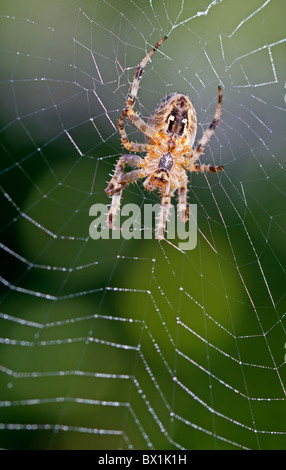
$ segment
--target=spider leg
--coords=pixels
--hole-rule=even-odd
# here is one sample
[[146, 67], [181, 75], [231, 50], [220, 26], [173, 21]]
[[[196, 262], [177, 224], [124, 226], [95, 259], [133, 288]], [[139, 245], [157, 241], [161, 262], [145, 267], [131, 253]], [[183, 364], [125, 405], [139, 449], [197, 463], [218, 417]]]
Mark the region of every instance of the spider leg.
[[[211, 138], [214, 133], [217, 126], [220, 120], [221, 113], [222, 99], [222, 93], [220, 85], [218, 88], [218, 101], [216, 111], [213, 119], [209, 126], [204, 133], [201, 139], [195, 149], [193, 153], [193, 156], [191, 160], [189, 165], [185, 168], [189, 170], [192, 165], [195, 161], [199, 159], [199, 158], [203, 152], [206, 145]], [[207, 170], [202, 170], [205, 171], [209, 171]]]
[[123, 189], [127, 187], [131, 183], [137, 181], [140, 177], [140, 170], [134, 170], [125, 174], [120, 177], [118, 186], [114, 191], [112, 195], [112, 200], [110, 208], [107, 219], [107, 224], [110, 228], [117, 229], [114, 225], [114, 220], [118, 211], [120, 207], [121, 198]]
[[224, 169], [224, 166], [213, 166], [209, 164], [206, 165], [202, 164], [194, 164], [189, 167], [188, 169], [191, 171], [198, 172], [211, 172], [216, 173]]
[[144, 68], [156, 50], [167, 38], [167, 36], [164, 36], [151, 50], [145, 57], [145, 58], [141, 60], [140, 64], [137, 66], [133, 82], [132, 84], [130, 96], [128, 102], [130, 99], [130, 105], [133, 106], [138, 92], [139, 84], [140, 79], [142, 75], [142, 72]]
[[109, 196], [112, 196], [112, 200], [107, 220], [107, 224], [110, 228], [114, 228], [113, 226], [113, 222], [118, 211], [120, 207], [121, 196], [124, 188], [128, 186], [132, 182], [134, 182], [140, 178], [139, 174], [140, 170], [134, 170], [128, 173], [124, 174], [123, 173], [126, 164], [133, 167], [138, 165], [142, 159], [138, 155], [127, 154], [121, 156], [117, 163], [114, 174], [107, 187], [105, 191]]
[[188, 220], [188, 216], [187, 197], [187, 177], [184, 181], [179, 184], [178, 191], [179, 206], [180, 218], [182, 222], [186, 222]]
[[130, 151], [146, 151], [144, 150], [133, 150], [133, 146], [140, 145], [131, 143], [128, 138], [126, 132], [124, 128], [124, 122], [126, 115], [134, 125], [144, 134], [150, 139], [152, 139], [155, 133], [155, 130], [144, 122], [135, 112], [133, 109], [137, 95], [139, 87], [139, 83], [142, 75], [143, 70], [145, 66], [150, 59], [153, 54], [156, 50], [167, 38], [165, 35], [152, 49], [139, 64], [136, 69], [132, 85], [130, 94], [127, 101], [127, 104], [120, 117], [117, 126], [118, 127], [123, 145]]
[[123, 154], [119, 159], [116, 165], [116, 167], [113, 176], [110, 181], [105, 191], [108, 195], [112, 195], [120, 189], [119, 178], [120, 180], [122, 173], [123, 175], [124, 169], [126, 164], [132, 167], [136, 167], [142, 160], [142, 158], [136, 155], [130, 154]]
[[166, 228], [166, 224], [168, 220], [168, 218], [171, 202], [171, 194], [166, 195], [162, 196], [162, 202], [158, 222], [156, 233], [156, 238], [160, 240], [165, 238], [164, 237], [164, 236]]

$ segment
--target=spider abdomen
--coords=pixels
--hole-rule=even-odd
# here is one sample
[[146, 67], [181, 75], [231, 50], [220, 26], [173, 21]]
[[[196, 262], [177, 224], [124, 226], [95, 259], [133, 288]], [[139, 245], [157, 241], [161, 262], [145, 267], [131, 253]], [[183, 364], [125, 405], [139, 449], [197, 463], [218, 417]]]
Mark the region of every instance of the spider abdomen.
[[190, 145], [193, 145], [195, 138], [197, 127], [196, 111], [190, 99], [186, 95], [179, 93], [173, 93], [165, 98], [158, 106], [149, 120], [149, 125], [154, 128], [157, 132], [176, 137], [184, 137]]

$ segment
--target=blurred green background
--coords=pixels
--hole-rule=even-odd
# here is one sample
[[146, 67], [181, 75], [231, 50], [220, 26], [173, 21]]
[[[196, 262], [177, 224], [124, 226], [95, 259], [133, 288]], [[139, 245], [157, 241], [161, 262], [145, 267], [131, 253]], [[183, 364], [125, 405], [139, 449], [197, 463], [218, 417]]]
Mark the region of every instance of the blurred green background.
[[[72, 1], [17, 0], [0, 3], [1, 103], [0, 120], [2, 288], [0, 318], [0, 448], [49, 449], [177, 449], [280, 449], [285, 448], [285, 185], [285, 1], [148, 1]], [[153, 240], [93, 240], [89, 239], [90, 207], [96, 203], [109, 204], [104, 189], [122, 149], [116, 124], [125, 102], [136, 66], [153, 44], [166, 34], [170, 36], [143, 72], [136, 108], [146, 120], [163, 96], [177, 90], [190, 95], [198, 113], [198, 138], [214, 116], [218, 83], [223, 87], [223, 118], [201, 161], [226, 167], [220, 175], [190, 175], [189, 201], [198, 205], [198, 244], [195, 250], [183, 253], [170, 244]], [[147, 194], [138, 183], [125, 191], [124, 202], [143, 204], [160, 202], [158, 194]], [[129, 138], [140, 141], [143, 137], [128, 124]]]

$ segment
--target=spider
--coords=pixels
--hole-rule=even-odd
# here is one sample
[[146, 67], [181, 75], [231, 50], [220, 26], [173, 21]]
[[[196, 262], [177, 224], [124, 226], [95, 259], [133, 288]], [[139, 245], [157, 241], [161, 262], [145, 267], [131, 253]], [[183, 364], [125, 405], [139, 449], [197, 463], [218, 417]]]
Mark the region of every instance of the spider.
[[[218, 87], [218, 101], [214, 118], [193, 151], [193, 146], [197, 129], [196, 111], [188, 96], [180, 93], [173, 93], [165, 98], [154, 111], [147, 124], [133, 110], [138, 91], [140, 79], [144, 68], [157, 48], [166, 40], [168, 36], [164, 36], [137, 66], [127, 103], [119, 119], [117, 126], [121, 136], [122, 143], [128, 151], [148, 154], [143, 158], [133, 154], [124, 154], [119, 158], [113, 175], [105, 191], [112, 199], [107, 221], [109, 227], [114, 229], [114, 219], [120, 207], [120, 202], [123, 189], [141, 178], [145, 178], [144, 185], [145, 189], [152, 191], [157, 189], [161, 194], [162, 200], [156, 233], [156, 239], [163, 239], [165, 233], [172, 196], [178, 188], [179, 213], [181, 220], [185, 223], [188, 219], [187, 194], [187, 185], [188, 181], [186, 170], [192, 172], [210, 172], [217, 173], [225, 167], [200, 164], [198, 160], [202, 154], [207, 143], [213, 134], [220, 120], [222, 97], [221, 86]], [[126, 116], [147, 137], [147, 143], [135, 143], [129, 141], [124, 126]], [[124, 174], [125, 165], [137, 168]]]

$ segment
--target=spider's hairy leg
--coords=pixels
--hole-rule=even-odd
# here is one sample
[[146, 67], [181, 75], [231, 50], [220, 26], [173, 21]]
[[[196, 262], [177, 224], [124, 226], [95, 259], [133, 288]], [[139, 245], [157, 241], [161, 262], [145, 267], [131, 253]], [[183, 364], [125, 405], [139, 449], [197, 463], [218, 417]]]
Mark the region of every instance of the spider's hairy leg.
[[126, 174], [123, 174], [124, 169], [126, 164], [130, 166], [137, 166], [143, 160], [139, 156], [130, 154], [126, 154], [121, 156], [117, 163], [114, 174], [107, 187], [105, 191], [109, 196], [112, 196], [112, 200], [107, 220], [107, 225], [111, 228], [116, 228], [112, 225], [120, 206], [121, 197], [123, 189], [131, 183], [134, 182], [140, 178], [140, 170], [135, 170], [130, 172]]
[[164, 236], [168, 219], [169, 212], [171, 203], [171, 194], [162, 196], [162, 202], [158, 222], [156, 233], [156, 238], [159, 240], [164, 239]]
[[114, 173], [106, 189], [105, 190], [106, 194], [111, 195], [112, 195], [119, 190], [121, 186], [119, 182], [120, 178], [124, 171], [125, 167], [126, 164], [132, 167], [136, 167], [142, 160], [142, 158], [136, 155], [130, 154], [123, 154], [119, 159], [116, 165]]
[[187, 169], [191, 170], [189, 171], [198, 172], [211, 172], [216, 173], [223, 170], [224, 168], [224, 166], [213, 166], [209, 164], [206, 165], [202, 164], [194, 164], [189, 166], [191, 167]]
[[125, 116], [127, 115], [131, 122], [144, 134], [150, 139], [154, 137], [155, 131], [148, 125], [136, 114], [132, 108], [131, 109], [127, 107], [123, 111], [118, 121], [117, 127], [121, 136], [121, 140], [126, 149], [130, 151], [137, 152], [145, 152], [147, 148], [145, 144], [134, 143], [129, 141], [126, 131], [124, 127]]
[[[156, 50], [167, 38], [165, 35], [152, 49], [139, 64], [136, 69], [130, 93], [127, 102], [126, 106], [123, 111], [119, 119], [117, 126], [118, 127], [123, 145], [130, 151], [135, 151], [132, 146], [137, 145], [129, 142], [124, 126], [125, 117], [127, 116], [134, 125], [144, 134], [149, 138], [153, 138], [155, 131], [153, 128], [148, 125], [135, 113], [133, 109], [139, 88], [139, 84], [143, 69], [153, 54]], [[143, 151], [142, 149], [137, 151]]]
[[220, 85], [218, 88], [218, 101], [216, 111], [213, 119], [209, 126], [204, 133], [202, 137], [194, 151], [194, 156], [192, 161], [190, 162], [193, 163], [198, 159], [203, 152], [206, 145], [209, 141], [214, 133], [217, 126], [220, 121], [221, 112], [222, 100], [222, 91]]
[[188, 220], [188, 216], [187, 197], [187, 177], [184, 181], [179, 184], [178, 191], [179, 206], [180, 218], [182, 222], [186, 222]]
[[119, 180], [120, 186], [112, 195], [112, 200], [110, 208], [107, 219], [107, 224], [110, 228], [114, 229], [118, 229], [118, 228], [114, 226], [114, 222], [116, 215], [120, 208], [120, 205], [122, 193], [123, 189], [127, 187], [130, 183], [132, 183], [136, 181], [140, 178], [140, 170], [134, 170], [130, 172], [122, 175], [121, 176]]
[[141, 61], [139, 65], [137, 66], [134, 77], [133, 81], [129, 98], [127, 104], [129, 106], [132, 108], [134, 104], [135, 100], [137, 96], [139, 86], [139, 82], [141, 78], [143, 70], [146, 65], [158, 47], [160, 47], [163, 42], [167, 39], [167, 36], [164, 36], [151, 50]]
[[114, 227], [114, 222], [116, 215], [119, 210], [120, 206], [121, 195], [122, 191], [118, 192], [120, 193], [116, 193], [112, 196], [112, 200], [108, 214], [108, 216], [106, 222], [110, 229], [116, 229], [115, 225]]

